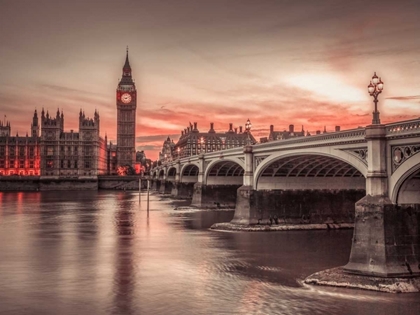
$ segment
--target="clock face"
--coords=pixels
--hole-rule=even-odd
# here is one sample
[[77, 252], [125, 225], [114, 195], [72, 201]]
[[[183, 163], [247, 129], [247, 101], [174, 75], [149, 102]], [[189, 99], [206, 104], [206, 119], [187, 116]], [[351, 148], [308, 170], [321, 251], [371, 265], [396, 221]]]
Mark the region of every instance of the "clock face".
[[124, 93], [123, 95], [122, 93], [121, 100], [124, 103], [129, 103], [131, 100], [132, 99], [130, 94], [128, 93]]

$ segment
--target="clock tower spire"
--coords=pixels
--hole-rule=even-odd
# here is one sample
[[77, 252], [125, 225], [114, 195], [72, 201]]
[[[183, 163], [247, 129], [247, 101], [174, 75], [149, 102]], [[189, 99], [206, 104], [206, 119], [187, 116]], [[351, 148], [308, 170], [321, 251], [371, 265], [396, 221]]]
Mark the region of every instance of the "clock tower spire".
[[135, 140], [136, 118], [137, 93], [135, 84], [132, 78], [132, 70], [129, 61], [128, 50], [128, 46], [127, 46], [125, 62], [122, 71], [122, 77], [117, 87], [116, 92], [117, 118], [117, 166], [134, 166], [135, 162]]

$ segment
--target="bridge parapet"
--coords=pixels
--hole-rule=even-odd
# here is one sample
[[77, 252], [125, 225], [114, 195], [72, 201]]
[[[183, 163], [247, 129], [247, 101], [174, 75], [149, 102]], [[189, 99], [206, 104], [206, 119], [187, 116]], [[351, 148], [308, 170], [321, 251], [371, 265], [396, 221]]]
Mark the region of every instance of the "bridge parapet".
[[420, 134], [420, 119], [417, 119], [413, 120], [409, 120], [407, 121], [388, 124], [386, 126], [386, 136], [388, 137], [403, 136], [401, 135], [419, 136]]
[[263, 151], [267, 149], [279, 147], [299, 147], [311, 145], [336, 145], [341, 142], [365, 142], [365, 128], [358, 128], [354, 129], [330, 133], [315, 135], [304, 137], [300, 137], [288, 139], [277, 140], [259, 144], [254, 145], [254, 151]]

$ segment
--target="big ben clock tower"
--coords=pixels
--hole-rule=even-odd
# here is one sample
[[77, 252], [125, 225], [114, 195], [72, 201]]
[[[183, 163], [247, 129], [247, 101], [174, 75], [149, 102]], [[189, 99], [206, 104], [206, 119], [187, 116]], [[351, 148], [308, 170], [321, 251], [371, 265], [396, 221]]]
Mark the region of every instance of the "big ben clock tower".
[[127, 48], [126, 59], [123, 67], [122, 76], [117, 88], [116, 93], [117, 117], [117, 166], [123, 166], [127, 165], [134, 166], [135, 160], [135, 144], [136, 122], [136, 108], [137, 96], [135, 84], [132, 79], [131, 67], [130, 67], [128, 55], [128, 46]]

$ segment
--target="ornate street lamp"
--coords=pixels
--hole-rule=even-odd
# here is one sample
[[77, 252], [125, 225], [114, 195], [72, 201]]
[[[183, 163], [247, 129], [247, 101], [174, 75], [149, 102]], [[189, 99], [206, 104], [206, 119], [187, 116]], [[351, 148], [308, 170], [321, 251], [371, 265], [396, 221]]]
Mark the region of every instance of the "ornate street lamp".
[[249, 119], [248, 119], [245, 125], [245, 130], [247, 134], [246, 145], [251, 145], [250, 132], [252, 125]]
[[374, 97], [374, 101], [375, 107], [373, 114], [372, 124], [380, 124], [379, 112], [377, 109], [378, 95], [382, 92], [384, 83], [383, 82], [376, 74], [374, 71], [374, 75], [369, 85], [368, 86], [368, 91], [370, 95]]

